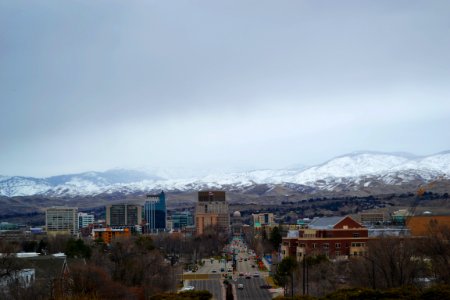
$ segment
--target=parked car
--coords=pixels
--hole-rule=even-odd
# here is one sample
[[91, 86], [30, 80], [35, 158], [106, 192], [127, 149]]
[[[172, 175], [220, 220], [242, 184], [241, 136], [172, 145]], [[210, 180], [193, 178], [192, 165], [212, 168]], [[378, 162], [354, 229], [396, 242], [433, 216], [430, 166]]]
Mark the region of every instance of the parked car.
[[268, 284], [263, 284], [265, 285], [261, 285], [260, 288], [263, 289], [271, 289], [272, 287], [272, 286]]
[[187, 286], [183, 287], [180, 291], [191, 291], [195, 289], [195, 287], [193, 286]]
[[244, 285], [242, 284], [238, 284], [237, 288], [239, 289], [243, 289], [244, 287]]
[[252, 275], [255, 277], [259, 277], [261, 275], [257, 272], [256, 272]]

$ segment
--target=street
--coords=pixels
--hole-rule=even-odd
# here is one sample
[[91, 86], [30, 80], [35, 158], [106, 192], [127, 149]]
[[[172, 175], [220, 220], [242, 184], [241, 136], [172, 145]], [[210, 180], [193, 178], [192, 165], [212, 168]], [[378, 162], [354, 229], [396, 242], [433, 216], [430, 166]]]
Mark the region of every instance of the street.
[[[236, 271], [232, 272], [232, 263], [214, 259], [203, 259], [203, 265], [195, 272], [184, 273], [190, 277], [185, 283], [185, 287], [187, 285], [195, 286], [195, 290], [209, 290], [213, 295], [213, 299], [222, 300], [224, 295], [224, 286], [221, 281], [224, 280], [223, 273], [233, 278], [228, 280], [233, 286], [237, 300], [251, 299], [258, 300], [273, 299], [269, 291], [260, 287], [266, 284], [265, 278], [269, 275], [267, 271], [259, 271], [256, 262], [245, 244], [239, 239], [233, 239], [227, 249], [230, 253], [234, 253], [236, 258]], [[238, 284], [242, 284], [243, 288], [238, 288]]]

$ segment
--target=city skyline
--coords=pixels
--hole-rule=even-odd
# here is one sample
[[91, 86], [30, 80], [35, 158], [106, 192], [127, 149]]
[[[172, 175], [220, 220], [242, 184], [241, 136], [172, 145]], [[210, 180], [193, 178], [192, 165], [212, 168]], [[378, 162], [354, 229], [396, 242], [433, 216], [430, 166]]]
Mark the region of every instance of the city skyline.
[[418, 155], [428, 155], [449, 150], [450, 114], [450, 41], [445, 38], [450, 21], [448, 1], [379, 1], [375, 2], [343, 1], [339, 2], [289, 1], [278, 3], [267, 1], [229, 1], [225, 3], [195, 2], [156, 2], [86, 1], [74, 2], [42, 1], [38, 3], [0, 1], [0, 18], [2, 26], [0, 50], [0, 97], [3, 111], [0, 121], [0, 175], [46, 176], [121, 168], [162, 168], [243, 170], [267, 168], [282, 168], [297, 164], [314, 165], [343, 154], [361, 150], [392, 152], [408, 152]]

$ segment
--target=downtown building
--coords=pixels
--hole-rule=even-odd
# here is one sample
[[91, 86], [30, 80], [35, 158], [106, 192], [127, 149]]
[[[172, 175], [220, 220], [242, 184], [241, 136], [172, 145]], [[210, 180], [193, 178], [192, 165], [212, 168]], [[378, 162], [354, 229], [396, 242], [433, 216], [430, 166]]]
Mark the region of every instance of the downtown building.
[[198, 194], [198, 201], [196, 205], [195, 211], [195, 215], [196, 231], [197, 235], [202, 235], [207, 227], [215, 227], [219, 232], [223, 232], [228, 234], [230, 231], [230, 223], [229, 206], [226, 200], [226, 196], [224, 191], [199, 191]]
[[166, 230], [167, 226], [167, 218], [166, 199], [165, 194], [162, 190], [160, 194], [151, 194], [147, 195], [147, 199], [144, 205], [144, 217], [146, 226], [145, 227], [145, 231], [151, 233], [158, 232], [162, 232]]
[[193, 226], [195, 224], [194, 221], [194, 217], [192, 213], [188, 211], [184, 211], [182, 212], [176, 212], [171, 215], [172, 227], [174, 229], [182, 229], [189, 226]]
[[45, 213], [46, 231], [48, 235], [56, 235], [60, 234], [77, 235], [78, 233], [78, 208], [74, 207], [54, 206], [55, 207], [46, 208]]
[[78, 213], [78, 228], [80, 229], [88, 227], [89, 225], [94, 223], [95, 219], [94, 215], [82, 212]]
[[119, 204], [112, 204], [106, 206], [106, 225], [112, 227], [133, 227], [142, 224], [142, 206], [137, 204], [130, 204], [123, 203]]

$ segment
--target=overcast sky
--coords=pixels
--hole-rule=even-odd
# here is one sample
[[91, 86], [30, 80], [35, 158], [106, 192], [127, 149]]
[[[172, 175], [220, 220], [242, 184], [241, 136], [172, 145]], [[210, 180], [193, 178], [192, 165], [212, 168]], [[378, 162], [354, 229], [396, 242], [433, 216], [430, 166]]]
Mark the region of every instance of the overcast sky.
[[450, 1], [316, 1], [100, 1], [0, 1], [0, 175], [42, 176], [115, 168], [146, 168], [239, 169], [280, 168], [298, 164], [313, 165], [342, 154], [358, 150], [402, 151], [425, 155], [450, 149]]

